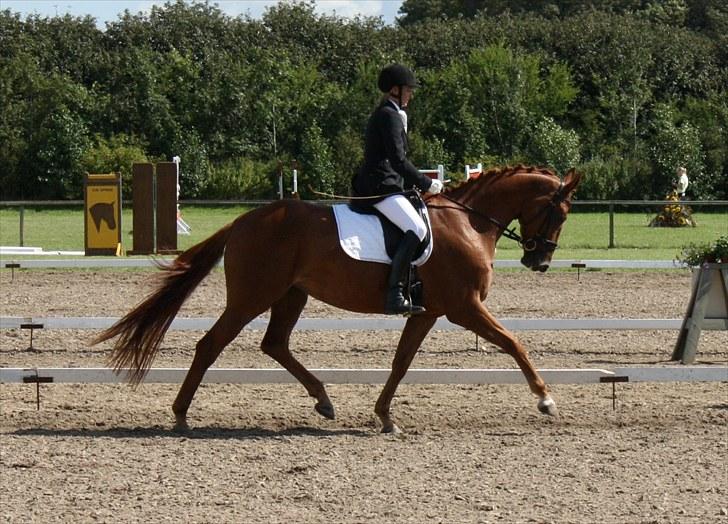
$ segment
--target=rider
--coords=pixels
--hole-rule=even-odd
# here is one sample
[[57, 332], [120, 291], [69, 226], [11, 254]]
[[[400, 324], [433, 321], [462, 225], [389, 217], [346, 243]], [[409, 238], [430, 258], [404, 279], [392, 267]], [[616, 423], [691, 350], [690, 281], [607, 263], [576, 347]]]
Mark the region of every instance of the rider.
[[382, 196], [366, 202], [385, 216], [405, 233], [393, 257], [385, 306], [385, 314], [415, 314], [425, 311], [422, 307], [413, 305], [406, 297], [404, 290], [408, 277], [414, 253], [427, 232], [425, 223], [402, 192], [415, 186], [422, 191], [437, 194], [443, 189], [442, 181], [422, 175], [407, 158], [407, 115], [404, 111], [412, 96], [414, 88], [418, 85], [415, 77], [411, 70], [401, 64], [391, 64], [380, 71], [377, 87], [385, 94], [381, 102], [371, 115], [366, 128], [364, 158], [363, 164], [352, 180], [354, 196]]

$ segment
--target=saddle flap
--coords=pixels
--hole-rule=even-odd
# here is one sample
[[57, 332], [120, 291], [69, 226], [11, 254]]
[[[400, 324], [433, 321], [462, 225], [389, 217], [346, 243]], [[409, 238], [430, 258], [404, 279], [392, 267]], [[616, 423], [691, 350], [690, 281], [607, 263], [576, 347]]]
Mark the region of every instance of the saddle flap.
[[[374, 208], [345, 204], [332, 206], [338, 227], [340, 246], [350, 256], [358, 260], [378, 262], [389, 264], [404, 233], [400, 229]], [[427, 207], [417, 193], [413, 192], [405, 194], [425, 222], [427, 229], [427, 234], [419, 246], [414, 256], [413, 264], [417, 266], [425, 263], [430, 256], [432, 249], [432, 238], [431, 229]]]

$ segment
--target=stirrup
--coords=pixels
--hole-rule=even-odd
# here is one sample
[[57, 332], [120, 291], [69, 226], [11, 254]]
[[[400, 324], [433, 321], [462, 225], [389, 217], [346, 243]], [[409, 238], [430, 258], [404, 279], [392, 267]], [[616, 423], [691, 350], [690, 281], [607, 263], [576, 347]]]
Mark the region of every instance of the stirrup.
[[410, 316], [419, 314], [425, 312], [425, 308], [421, 306], [413, 304], [412, 301], [407, 299], [400, 293], [398, 298], [402, 300], [388, 300], [385, 304], [385, 314], [392, 315], [401, 315]]
[[426, 311], [424, 307], [416, 305], [407, 305], [400, 308], [396, 309], [385, 308], [385, 314], [390, 315], [402, 315], [406, 317], [414, 316], [425, 312]]

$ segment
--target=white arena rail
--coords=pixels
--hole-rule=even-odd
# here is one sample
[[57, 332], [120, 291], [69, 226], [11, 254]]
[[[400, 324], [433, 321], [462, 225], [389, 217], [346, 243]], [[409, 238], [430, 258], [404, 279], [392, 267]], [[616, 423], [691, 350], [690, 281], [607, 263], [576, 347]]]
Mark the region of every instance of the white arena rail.
[[[683, 319], [661, 319], [547, 318], [540, 319], [526, 318], [503, 318], [498, 320], [507, 328], [514, 331], [555, 330], [677, 330], [682, 326]], [[0, 317], [0, 329], [106, 329], [118, 321], [119, 317], [16, 317]], [[404, 318], [381, 317], [351, 317], [349, 318], [300, 318], [295, 327], [296, 330], [312, 331], [349, 330], [402, 330], [406, 322]], [[201, 317], [197, 318], [176, 318], [169, 327], [173, 330], [185, 330], [204, 331], [210, 329], [218, 318]], [[705, 319], [702, 330], [728, 330], [728, 319]], [[462, 330], [462, 327], [440, 317], [432, 329], [438, 330]], [[247, 324], [246, 329], [263, 330], [267, 328], [268, 318], [260, 317]]]
[[[153, 267], [155, 263], [153, 258], [121, 258], [99, 259], [92, 258], [37, 260], [28, 259], [12, 260], [2, 257], [0, 261], [0, 267], [17, 269], [36, 268], [116, 268]], [[551, 268], [611, 269], [684, 269], [684, 266], [672, 260], [593, 260], [589, 259], [581, 260], [552, 260]], [[526, 270], [518, 260], [496, 260], [493, 265], [497, 268], [519, 268]], [[159, 257], [155, 260], [170, 262], [171, 258]]]
[[[672, 366], [668, 367], [623, 367], [611, 369], [539, 369], [541, 376], [548, 384], [587, 384], [629, 382], [728, 382], [728, 366]], [[127, 371], [118, 373], [108, 368], [0, 368], [0, 384], [17, 383], [54, 383], [115, 384], [127, 382]], [[526, 382], [520, 369], [410, 369], [401, 382], [407, 384], [522, 384]], [[297, 380], [284, 369], [256, 368], [242, 368], [236, 369], [212, 368], [207, 371], [203, 383], [248, 384], [296, 384]], [[390, 373], [390, 369], [310, 369], [325, 384], [384, 384]], [[178, 368], [154, 368], [148, 371], [143, 383], [176, 384], [181, 383], [188, 369]]]

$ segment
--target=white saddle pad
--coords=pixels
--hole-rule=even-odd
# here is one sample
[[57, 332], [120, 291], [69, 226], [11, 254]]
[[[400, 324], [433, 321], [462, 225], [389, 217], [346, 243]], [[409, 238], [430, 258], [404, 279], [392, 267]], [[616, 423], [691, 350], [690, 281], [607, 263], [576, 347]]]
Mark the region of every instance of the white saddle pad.
[[[353, 212], [347, 205], [335, 205], [333, 208], [338, 230], [340, 245], [346, 254], [357, 260], [390, 264], [391, 260], [386, 251], [382, 226], [379, 218], [375, 215], [361, 214]], [[423, 253], [413, 264], [419, 266], [425, 263], [431, 255], [433, 246], [431, 233], [429, 242]], [[429, 215], [425, 209], [425, 218], [429, 228]]]

